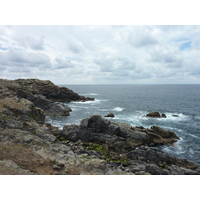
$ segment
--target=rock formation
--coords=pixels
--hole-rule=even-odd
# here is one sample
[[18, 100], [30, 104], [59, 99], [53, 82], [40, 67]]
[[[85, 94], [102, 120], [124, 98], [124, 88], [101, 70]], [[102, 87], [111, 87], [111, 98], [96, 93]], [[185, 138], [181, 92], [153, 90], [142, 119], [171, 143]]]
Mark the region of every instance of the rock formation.
[[55, 85], [50, 81], [46, 81], [35, 79], [19, 79], [12, 81], [10, 80], [0, 79], [0, 98], [12, 97], [16, 96], [19, 98], [24, 98], [29, 100], [34, 103], [34, 105], [44, 110], [44, 114], [46, 115], [53, 116], [66, 116], [70, 115], [69, 112], [73, 111], [66, 105], [58, 103], [56, 102], [62, 102], [79, 101], [83, 101], [94, 100], [94, 98], [92, 98], [80, 96], [72, 91], [65, 87], [59, 87]]
[[[99, 115], [94, 115], [87, 119], [83, 119], [80, 125], [67, 125], [61, 130], [45, 122], [45, 113], [49, 109], [44, 106], [44, 110], [35, 106], [39, 101], [41, 105], [48, 107], [48, 102], [53, 100], [46, 97], [45, 93], [36, 93], [32, 91], [29, 81], [27, 83], [31, 93], [18, 89], [20, 83], [14, 82], [4, 81], [4, 85], [0, 80], [0, 174], [21, 174], [25, 175], [44, 174], [64, 175], [73, 174], [98, 174], [115, 175], [119, 174], [130, 175], [199, 175], [200, 171], [195, 164], [186, 160], [176, 158], [159, 150], [156, 145], [172, 144], [179, 139], [174, 132], [168, 131], [156, 126], [147, 129], [143, 127], [132, 127], [130, 124], [118, 122], [112, 122]], [[23, 80], [23, 85], [27, 82]], [[46, 85], [51, 84], [46, 81]], [[33, 85], [34, 88], [35, 81], [34, 80]], [[61, 112], [56, 108], [57, 112]], [[25, 85], [22, 86], [25, 90]], [[27, 100], [29, 99], [36, 103]]]
[[110, 113], [105, 116], [103, 117], [111, 117], [112, 118], [116, 116], [112, 113]]

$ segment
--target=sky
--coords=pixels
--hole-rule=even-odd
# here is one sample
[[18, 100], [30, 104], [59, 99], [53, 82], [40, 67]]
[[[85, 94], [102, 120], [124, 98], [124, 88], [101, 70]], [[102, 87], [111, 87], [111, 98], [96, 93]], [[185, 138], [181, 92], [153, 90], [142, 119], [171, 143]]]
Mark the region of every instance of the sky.
[[186, 25], [102, 25], [10, 25], [0, 25], [0, 78], [8, 79], [29, 78], [36, 78], [44, 80], [50, 80], [56, 84], [200, 84], [200, 26]]

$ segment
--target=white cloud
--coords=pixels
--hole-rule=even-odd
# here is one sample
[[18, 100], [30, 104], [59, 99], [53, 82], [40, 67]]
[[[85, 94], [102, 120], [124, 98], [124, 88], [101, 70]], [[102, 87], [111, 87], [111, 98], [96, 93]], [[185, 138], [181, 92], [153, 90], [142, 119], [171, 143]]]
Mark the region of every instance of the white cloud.
[[88, 83], [165, 83], [200, 83], [199, 77], [200, 71], [200, 26], [0, 26], [0, 57], [0, 70], [3, 78], [18, 78], [18, 76], [28, 77], [33, 76], [44, 79], [49, 79], [57, 83]]

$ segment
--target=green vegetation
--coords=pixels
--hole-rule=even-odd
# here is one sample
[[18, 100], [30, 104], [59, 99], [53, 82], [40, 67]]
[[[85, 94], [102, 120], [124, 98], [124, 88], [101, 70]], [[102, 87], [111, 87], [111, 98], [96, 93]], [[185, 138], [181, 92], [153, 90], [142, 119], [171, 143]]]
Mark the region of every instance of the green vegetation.
[[32, 113], [29, 115], [32, 119], [37, 120], [38, 120], [38, 116], [34, 113]]
[[110, 157], [108, 153], [103, 146], [104, 145], [100, 145], [95, 143], [88, 143], [90, 144], [86, 147], [88, 151], [89, 150], [94, 150], [101, 153], [103, 158], [107, 161], [105, 162], [120, 162], [128, 164], [130, 162], [124, 159], [121, 159], [115, 160]]
[[68, 140], [64, 137], [59, 137], [58, 139], [63, 142], [69, 143], [71, 141]]

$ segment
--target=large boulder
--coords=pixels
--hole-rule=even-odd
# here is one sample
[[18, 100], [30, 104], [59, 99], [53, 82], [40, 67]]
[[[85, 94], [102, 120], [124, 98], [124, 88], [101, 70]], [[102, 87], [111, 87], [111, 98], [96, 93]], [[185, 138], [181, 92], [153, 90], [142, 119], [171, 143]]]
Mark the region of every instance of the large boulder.
[[156, 111], [157, 112], [152, 112], [147, 114], [146, 117], [157, 118], [166, 118], [167, 117], [166, 114], [162, 113], [161, 115], [160, 113]]
[[159, 118], [161, 117], [159, 112], [150, 112], [152, 113], [148, 113], [146, 116], [146, 117]]

